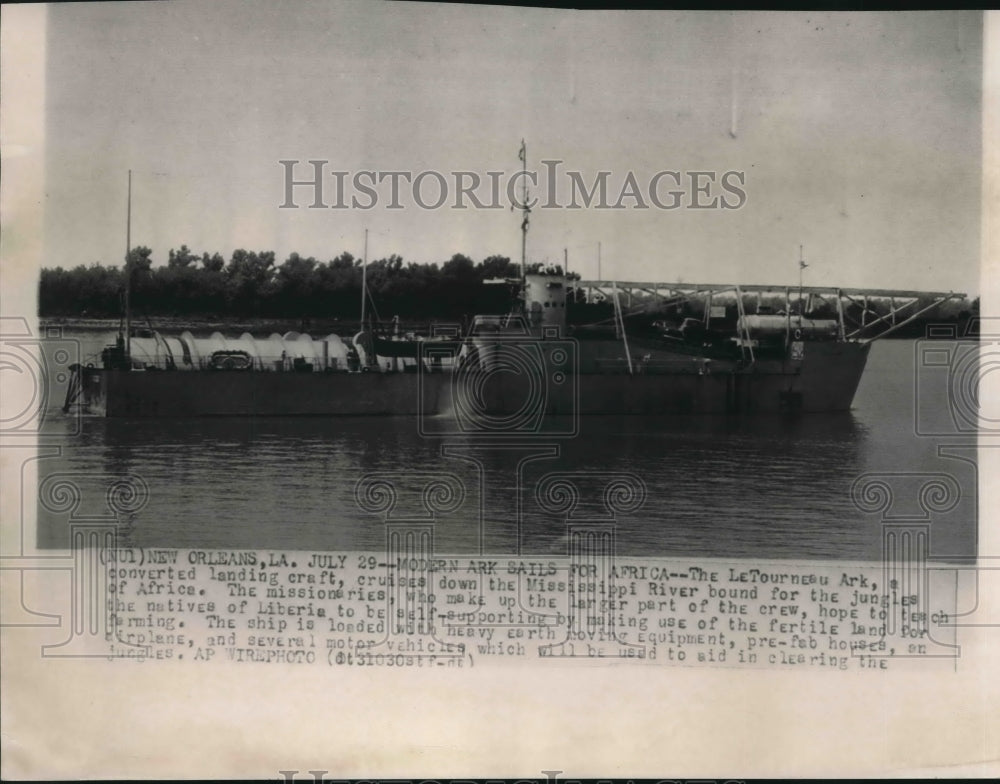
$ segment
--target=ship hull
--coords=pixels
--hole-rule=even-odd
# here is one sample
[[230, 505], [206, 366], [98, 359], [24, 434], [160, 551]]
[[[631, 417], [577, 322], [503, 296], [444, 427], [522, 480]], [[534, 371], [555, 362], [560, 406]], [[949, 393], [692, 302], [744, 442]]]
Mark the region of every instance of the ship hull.
[[439, 410], [446, 380], [442, 374], [427, 374], [419, 380], [416, 374], [390, 373], [295, 373], [190, 371], [186, 372], [92, 370], [87, 373], [81, 402], [87, 411], [109, 417], [329, 416], [408, 416], [433, 413]]
[[535, 409], [547, 415], [620, 415], [775, 413], [784, 411], [829, 412], [849, 410], [867, 361], [870, 345], [840, 341], [806, 342], [794, 359], [790, 353], [751, 362], [661, 351], [630, 362], [622, 357], [620, 346], [609, 342], [581, 343], [577, 362], [555, 366], [547, 358], [558, 353], [569, 354], [542, 342], [538, 344], [538, 362], [502, 361], [502, 351], [492, 358], [482, 347], [483, 362], [470, 372], [460, 367], [449, 391], [451, 408], [458, 416], [486, 423], [517, 422], [532, 428], [531, 413]]
[[803, 358], [760, 359], [749, 365], [687, 357], [629, 367], [608, 362], [603, 368], [591, 361], [571, 372], [550, 373], [543, 369], [533, 384], [526, 383], [526, 373], [451, 372], [429, 373], [295, 373], [196, 371], [125, 371], [89, 369], [84, 374], [81, 402], [88, 411], [112, 417], [295, 416], [431, 416], [444, 413], [467, 418], [475, 430], [477, 417], [532, 427], [532, 416], [711, 414], [844, 411], [850, 408], [870, 351], [867, 344], [844, 342], [806, 343]]

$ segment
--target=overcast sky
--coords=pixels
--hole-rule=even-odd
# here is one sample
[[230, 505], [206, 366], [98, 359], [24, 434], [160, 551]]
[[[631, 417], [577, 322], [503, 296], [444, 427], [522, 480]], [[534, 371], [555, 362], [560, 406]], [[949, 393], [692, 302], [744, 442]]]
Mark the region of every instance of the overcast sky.
[[[133, 169], [133, 242], [150, 246], [160, 264], [174, 246], [229, 255], [234, 248], [273, 249], [281, 262], [292, 250], [327, 261], [345, 249], [360, 255], [365, 227], [370, 230], [370, 258], [396, 253], [413, 262], [443, 261], [459, 251], [479, 260], [494, 252], [520, 258], [520, 216], [504, 209], [421, 209], [403, 182], [400, 210], [388, 209], [387, 182], [374, 209], [308, 209], [310, 190], [295, 190], [302, 209], [278, 209], [284, 198], [282, 159], [329, 160], [328, 171], [492, 171], [514, 175], [522, 136], [527, 142], [529, 168], [543, 172], [542, 159], [562, 159], [561, 171], [580, 170], [586, 183], [606, 169], [613, 204], [630, 170], [643, 190], [658, 171], [678, 171], [691, 199], [686, 171], [745, 172], [745, 204], [739, 209], [635, 209], [631, 198], [624, 209], [537, 209], [531, 214], [528, 260], [559, 262], [568, 247], [570, 268], [596, 278], [599, 241], [604, 279], [796, 284], [799, 244], [805, 245], [806, 284], [977, 291], [980, 239], [982, 24], [978, 11], [892, 14], [602, 12], [391, 3], [223, 2], [56, 4], [47, 13], [45, 266], [122, 261], [127, 169]], [[568, 179], [561, 177], [559, 200], [569, 203]], [[437, 185], [426, 183], [424, 201], [434, 201]], [[715, 185], [707, 197], [736, 198]], [[332, 175], [324, 199], [336, 201]], [[661, 201], [675, 185], [661, 180]]]

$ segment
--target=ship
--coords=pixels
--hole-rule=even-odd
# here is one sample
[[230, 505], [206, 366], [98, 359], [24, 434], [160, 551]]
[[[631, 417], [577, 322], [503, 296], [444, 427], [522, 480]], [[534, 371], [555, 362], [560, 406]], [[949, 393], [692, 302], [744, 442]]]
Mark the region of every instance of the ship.
[[[363, 272], [361, 322], [354, 336], [287, 334], [194, 337], [189, 331], [170, 337], [151, 329], [142, 335], [132, 328], [127, 283], [124, 320], [115, 344], [103, 349], [99, 362], [73, 364], [63, 408], [111, 417], [338, 416], [417, 416], [426, 434], [462, 433], [575, 435], [580, 416], [816, 413], [849, 411], [865, 368], [872, 342], [888, 336], [947, 301], [966, 297], [962, 293], [803, 287], [801, 249], [798, 286], [675, 283], [581, 280], [559, 267], [527, 267], [525, 252], [529, 209], [524, 206], [520, 276], [485, 282], [510, 286], [514, 306], [508, 314], [475, 316], [466, 330], [454, 325], [417, 336], [380, 331], [365, 318], [366, 291]], [[131, 242], [126, 228], [126, 266]], [[519, 159], [527, 160], [523, 141]]]
[[[458, 430], [508, 432], [534, 431], [546, 418], [617, 414], [737, 414], [846, 411], [850, 408], [874, 340], [886, 337], [947, 300], [965, 296], [952, 293], [752, 285], [639, 283], [572, 279], [560, 271], [537, 271], [509, 284], [522, 289], [515, 308], [508, 314], [476, 316], [464, 333], [455, 326], [417, 337], [390, 335], [366, 328], [347, 338], [335, 334], [314, 338], [304, 333], [196, 337], [189, 331], [170, 336], [154, 331], [123, 335], [102, 351], [99, 363], [74, 364], [64, 407], [112, 417], [293, 416], [414, 416], [454, 418]], [[569, 323], [566, 313], [601, 306], [611, 315], [594, 323]], [[892, 302], [887, 314], [865, 320], [874, 298]], [[860, 311], [861, 324], [848, 315]]]

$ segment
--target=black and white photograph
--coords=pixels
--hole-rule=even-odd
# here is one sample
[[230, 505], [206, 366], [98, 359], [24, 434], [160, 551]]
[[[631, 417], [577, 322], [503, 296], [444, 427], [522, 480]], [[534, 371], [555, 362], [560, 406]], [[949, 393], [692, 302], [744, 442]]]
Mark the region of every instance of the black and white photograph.
[[[991, 567], [989, 469], [998, 413], [990, 375], [1000, 326], [989, 310], [996, 181], [988, 128], [996, 122], [995, 17], [985, 11], [651, 11], [406, 2], [168, 0], [5, 6], [2, 258], [3, 636], [30, 683], [60, 669], [78, 685], [68, 704], [85, 705], [88, 661], [110, 689], [120, 674], [131, 696], [175, 678], [205, 693], [206, 716], [251, 715], [255, 747], [222, 731], [219, 758], [198, 771], [158, 750], [173, 737], [165, 722], [101, 699], [97, 712], [120, 732], [136, 721], [128, 755], [92, 743], [79, 768], [60, 751], [49, 758], [39, 709], [5, 699], [5, 742], [20, 748], [4, 777], [249, 775], [287, 780], [412, 775], [612, 776], [901, 775], [953, 769], [978, 778], [996, 772], [997, 715], [979, 703], [942, 731], [949, 691], [996, 695], [981, 666], [1000, 622]], [[299, 735], [285, 705], [274, 727], [240, 690], [306, 693], [386, 680], [435, 693], [455, 742], [402, 739], [418, 718], [397, 713], [375, 738], [313, 758], [335, 734], [315, 724]], [[589, 717], [598, 697], [562, 680], [607, 672], [605, 688], [650, 701], [619, 720], [647, 761], [635, 765], [582, 733], [508, 726], [487, 752], [486, 719], [444, 715], [472, 683], [489, 683], [513, 726], [528, 682], [501, 691], [521, 671]], [[877, 714], [863, 743], [817, 707], [844, 690], [834, 715], [857, 716], [849, 698], [922, 676], [943, 709], [923, 724], [907, 711], [920, 697], [908, 686], [894, 711], [912, 730], [886, 735], [890, 712]], [[649, 726], [659, 693], [698, 694], [702, 677], [714, 690], [676, 737]], [[763, 703], [760, 728], [728, 715], [725, 694]], [[804, 688], [822, 694], [797, 728], [781, 706]], [[721, 714], [727, 749], [714, 760], [706, 728]], [[60, 727], [50, 742], [72, 748], [94, 731]]]

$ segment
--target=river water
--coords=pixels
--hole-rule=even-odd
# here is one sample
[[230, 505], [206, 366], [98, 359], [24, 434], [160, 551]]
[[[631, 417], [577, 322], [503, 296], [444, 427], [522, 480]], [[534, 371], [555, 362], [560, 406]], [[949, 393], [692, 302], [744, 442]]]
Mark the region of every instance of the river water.
[[[956, 441], [915, 435], [915, 390], [920, 386], [921, 406], [947, 407], [946, 389], [917, 376], [914, 340], [886, 340], [875, 343], [851, 412], [831, 415], [736, 417], [583, 417], [578, 437], [496, 447], [459, 437], [425, 438], [412, 418], [131, 420], [79, 419], [60, 413], [66, 385], [52, 384], [41, 441], [55, 446], [38, 464], [39, 483], [58, 473], [81, 488], [76, 516], [107, 515], [106, 490], [122, 475], [138, 476], [148, 489], [148, 501], [135, 515], [127, 542], [135, 547], [264, 548], [295, 550], [383, 550], [386, 542], [386, 511], [361, 508], [355, 494], [361, 477], [380, 478], [396, 486], [396, 504], [388, 513], [390, 522], [427, 515], [420, 489], [434, 478], [448, 482], [458, 494], [450, 510], [438, 508], [434, 520], [434, 551], [447, 554], [492, 553], [551, 555], [566, 553], [567, 510], [539, 501], [539, 482], [554, 473], [571, 474], [580, 495], [572, 521], [591, 521], [611, 515], [603, 500], [603, 488], [618, 476], [639, 476], [644, 484], [645, 501], [637, 510], [619, 507], [613, 516], [618, 552], [624, 555], [781, 559], [879, 560], [882, 550], [880, 517], [855, 507], [850, 491], [855, 478], [870, 472], [948, 473], [962, 486], [962, 502], [933, 524], [931, 556], [969, 556], [976, 552], [975, 469], [969, 462], [937, 454], [939, 445]], [[62, 548], [68, 545], [68, 515], [39, 504], [38, 547]], [[112, 340], [111, 334], [66, 332], [63, 337], [78, 341], [84, 358]]]

